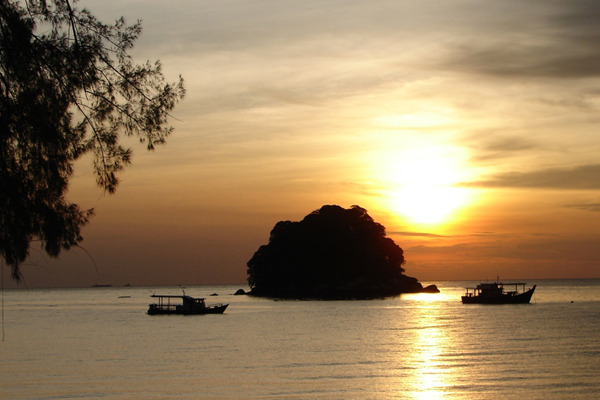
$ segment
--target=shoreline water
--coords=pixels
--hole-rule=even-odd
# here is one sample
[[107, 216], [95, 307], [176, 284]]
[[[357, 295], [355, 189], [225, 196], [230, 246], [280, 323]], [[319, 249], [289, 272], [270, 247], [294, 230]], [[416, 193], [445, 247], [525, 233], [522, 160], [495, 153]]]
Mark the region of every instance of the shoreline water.
[[464, 399], [589, 399], [600, 394], [597, 376], [600, 371], [600, 279], [588, 280], [530, 280], [539, 286], [530, 305], [461, 305], [460, 296], [471, 281], [435, 282], [440, 288], [440, 294], [414, 294], [379, 300], [307, 301], [280, 301], [233, 295], [242, 285], [209, 285], [187, 286], [184, 290], [192, 296], [230, 304], [224, 315], [174, 316], [150, 316], [146, 314], [152, 291], [162, 294], [181, 294], [179, 286], [15, 290], [6, 295], [5, 316], [6, 341], [0, 344], [0, 373], [5, 378], [0, 384], [0, 397], [14, 400], [101, 397], [105, 399], [345, 399]]
[[[207, 286], [218, 287], [229, 287], [238, 286], [248, 291], [250, 290], [246, 282], [240, 283], [187, 283], [176, 285], [160, 285], [112, 284], [92, 284], [88, 286], [43, 287], [40, 286], [32, 287], [22, 284], [17, 287], [4, 287], [4, 291], [19, 290], [50, 290], [54, 289], [58, 290], [79, 289], [92, 289], [147, 288], [182, 288]], [[519, 282], [533, 283], [538, 282], [571, 282], [594, 281], [600, 282], [600, 278], [595, 278], [545, 278], [541, 279], [537, 278], [514, 278], [506, 279], [500, 278], [499, 281], [504, 283]], [[418, 281], [425, 287], [432, 284], [445, 283], [449, 284], [462, 282], [473, 283], [489, 283], [496, 282], [498, 278], [485, 278], [487, 279], [449, 280], [430, 280]]]

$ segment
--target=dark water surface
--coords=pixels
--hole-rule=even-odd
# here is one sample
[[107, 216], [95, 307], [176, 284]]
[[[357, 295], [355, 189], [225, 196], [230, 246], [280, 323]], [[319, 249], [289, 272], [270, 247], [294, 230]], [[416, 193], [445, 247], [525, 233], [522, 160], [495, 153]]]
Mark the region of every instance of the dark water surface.
[[[225, 315], [187, 316], [146, 316], [150, 288], [113, 288], [6, 290], [4, 294], [4, 342], [0, 344], [0, 399], [444, 399], [600, 399], [600, 280], [528, 281], [538, 285], [531, 305], [461, 305], [460, 296], [473, 282], [435, 282], [443, 292], [439, 294], [405, 295], [392, 299], [365, 301], [275, 301], [232, 295], [240, 286], [188, 286], [186, 294], [207, 298], [208, 302], [230, 302]], [[181, 294], [180, 288], [151, 288], [158, 294]]]

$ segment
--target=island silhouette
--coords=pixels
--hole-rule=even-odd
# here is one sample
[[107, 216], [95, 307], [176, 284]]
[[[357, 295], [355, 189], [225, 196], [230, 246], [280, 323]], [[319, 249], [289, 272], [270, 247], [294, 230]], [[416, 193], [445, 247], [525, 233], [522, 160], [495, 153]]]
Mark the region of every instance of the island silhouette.
[[366, 210], [356, 205], [346, 209], [336, 205], [326, 205], [312, 212], [299, 222], [279, 221], [270, 233], [269, 244], [260, 246], [248, 263], [248, 282], [251, 289], [249, 294], [254, 296], [293, 299], [366, 299], [388, 297], [405, 293], [440, 292], [434, 284], [425, 288], [415, 278], [404, 275], [404, 251], [390, 238], [386, 237], [385, 227], [371, 218]]

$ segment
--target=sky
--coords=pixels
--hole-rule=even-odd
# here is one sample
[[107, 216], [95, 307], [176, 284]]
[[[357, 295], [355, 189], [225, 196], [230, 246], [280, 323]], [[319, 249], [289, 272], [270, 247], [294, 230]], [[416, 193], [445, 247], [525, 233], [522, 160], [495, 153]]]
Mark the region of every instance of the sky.
[[[42, 253], [34, 242], [30, 259], [23, 267], [24, 281], [19, 287], [84, 287], [96, 284], [156, 285], [246, 283], [246, 264], [258, 247], [268, 243], [269, 232], [279, 220], [297, 221], [325, 204], [364, 207], [406, 253], [406, 274], [425, 282], [455, 280], [600, 278], [600, 6], [596, 0], [418, 0], [325, 1], [300, 0], [81, 0], [77, 8], [87, 8], [106, 23], [124, 15], [130, 23], [142, 19], [144, 31], [131, 53], [137, 62], [160, 59], [167, 79], [174, 82], [180, 73], [186, 81], [187, 96], [173, 111], [173, 135], [152, 153], [132, 140], [133, 165], [124, 171], [117, 193], [110, 197], [96, 187], [89, 157], [78, 161], [67, 199], [97, 213], [83, 233], [82, 249], [74, 248], [55, 261]], [[17, 287], [7, 277], [4, 286]]]

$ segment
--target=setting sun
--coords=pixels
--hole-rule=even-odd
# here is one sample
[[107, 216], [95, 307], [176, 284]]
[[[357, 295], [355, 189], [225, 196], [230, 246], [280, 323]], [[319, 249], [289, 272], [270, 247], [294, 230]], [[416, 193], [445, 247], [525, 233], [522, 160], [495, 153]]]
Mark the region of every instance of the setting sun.
[[405, 217], [414, 224], [440, 224], [453, 219], [455, 211], [466, 205], [468, 201], [467, 190], [453, 186], [463, 178], [465, 173], [458, 156], [452, 153], [455, 149], [441, 146], [437, 147], [425, 147], [402, 154], [399, 160], [388, 163], [386, 170], [386, 178], [391, 184], [391, 188], [388, 192], [389, 208], [394, 212]]
[[463, 190], [451, 187], [446, 187], [423, 184], [425, 185], [409, 185], [394, 192], [391, 199], [394, 210], [409, 218], [413, 223], [424, 224], [435, 224], [443, 222], [452, 217], [452, 212], [465, 203], [466, 195]]

